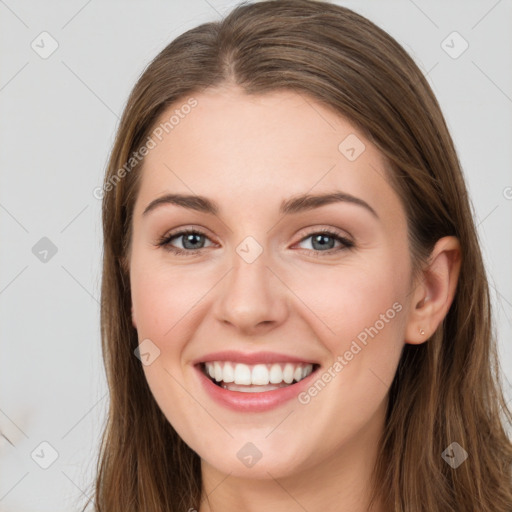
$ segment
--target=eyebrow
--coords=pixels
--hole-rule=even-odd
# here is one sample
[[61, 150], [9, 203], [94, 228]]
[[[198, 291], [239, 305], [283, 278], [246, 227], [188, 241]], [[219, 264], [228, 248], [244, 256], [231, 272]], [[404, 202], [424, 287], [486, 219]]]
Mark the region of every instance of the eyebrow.
[[[339, 191], [330, 193], [318, 194], [305, 194], [293, 197], [282, 202], [279, 211], [282, 215], [294, 214], [318, 208], [322, 206], [338, 202], [344, 202], [354, 204], [363, 207], [372, 214], [375, 218], [379, 219], [377, 212], [367, 203], [363, 200], [347, 193]], [[217, 215], [220, 209], [217, 203], [203, 196], [178, 194], [166, 194], [150, 202], [143, 212], [143, 216], [145, 216], [158, 207], [167, 204], [171, 204], [208, 214]]]

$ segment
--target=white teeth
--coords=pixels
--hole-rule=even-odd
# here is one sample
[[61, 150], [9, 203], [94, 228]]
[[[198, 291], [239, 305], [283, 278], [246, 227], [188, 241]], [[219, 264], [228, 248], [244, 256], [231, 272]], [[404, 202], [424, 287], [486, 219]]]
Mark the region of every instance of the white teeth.
[[278, 364], [273, 364], [270, 369], [270, 375], [269, 379], [270, 383], [274, 384], [278, 384], [282, 382], [283, 380], [283, 373], [280, 365]]
[[283, 378], [285, 382], [289, 384], [293, 382], [294, 374], [294, 369], [295, 369], [293, 365], [289, 363], [287, 363], [284, 368], [283, 374]]
[[225, 364], [224, 362], [223, 372], [223, 376], [222, 380], [226, 383], [229, 383], [234, 382], [234, 370], [232, 365], [228, 362], [226, 362]]
[[262, 364], [258, 364], [253, 367], [252, 372], [252, 385], [267, 385], [269, 382], [269, 371], [266, 366], [267, 365]]
[[242, 384], [248, 385], [252, 384], [251, 371], [250, 367], [244, 364], [236, 364], [234, 372], [234, 382], [239, 385]]
[[[288, 385], [295, 381], [298, 382], [312, 373], [313, 369], [313, 365], [304, 363], [284, 363], [264, 364], [248, 365], [240, 363], [217, 361], [214, 361], [205, 363], [205, 373], [217, 382], [225, 384], [229, 383], [233, 383], [230, 388], [235, 388], [239, 386], [259, 386], [255, 391], [264, 391]], [[271, 386], [280, 384], [282, 386]]]
[[222, 367], [219, 362], [215, 362], [214, 365], [214, 377], [217, 382], [218, 382], [222, 381], [223, 377], [223, 372]]

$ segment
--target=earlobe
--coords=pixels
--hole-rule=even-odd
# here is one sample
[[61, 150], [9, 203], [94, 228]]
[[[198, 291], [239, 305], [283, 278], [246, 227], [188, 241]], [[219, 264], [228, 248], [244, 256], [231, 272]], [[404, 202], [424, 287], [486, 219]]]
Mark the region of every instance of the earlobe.
[[447, 314], [455, 295], [461, 263], [461, 257], [460, 244], [457, 238], [452, 236], [447, 236], [438, 240], [431, 254], [429, 262], [422, 272], [421, 279], [414, 291], [411, 304], [411, 308], [405, 335], [405, 342], [411, 344], [419, 344], [425, 342], [435, 331]]

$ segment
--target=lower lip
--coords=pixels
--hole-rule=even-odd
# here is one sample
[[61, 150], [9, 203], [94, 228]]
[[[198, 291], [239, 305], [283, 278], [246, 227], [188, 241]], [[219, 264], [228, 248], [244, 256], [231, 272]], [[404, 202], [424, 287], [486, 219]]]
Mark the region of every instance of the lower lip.
[[308, 376], [297, 383], [271, 391], [250, 393], [231, 391], [215, 384], [205, 375], [200, 367], [195, 367], [204, 388], [211, 398], [221, 405], [239, 412], [261, 412], [273, 409], [298, 396], [308, 385], [311, 378], [318, 372], [314, 371]]

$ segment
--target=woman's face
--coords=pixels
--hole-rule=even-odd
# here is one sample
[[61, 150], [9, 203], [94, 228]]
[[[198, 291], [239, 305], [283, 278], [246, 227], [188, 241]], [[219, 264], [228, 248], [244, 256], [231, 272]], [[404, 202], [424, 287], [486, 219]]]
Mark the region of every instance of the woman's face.
[[[309, 97], [286, 91], [251, 97], [234, 88], [218, 88], [194, 96], [197, 106], [181, 109], [187, 99], [170, 107], [159, 120], [165, 123], [178, 108], [172, 129], [160, 129], [145, 159], [140, 190], [134, 208], [130, 269], [134, 325], [137, 329], [146, 378], [159, 407], [185, 442], [200, 455], [205, 465], [223, 473], [256, 478], [285, 477], [334, 460], [360, 461], [373, 450], [383, 425], [388, 393], [403, 347], [411, 296], [411, 264], [408, 248], [405, 212], [387, 180], [379, 152], [353, 125]], [[178, 198], [154, 202], [168, 195], [182, 196]]]

